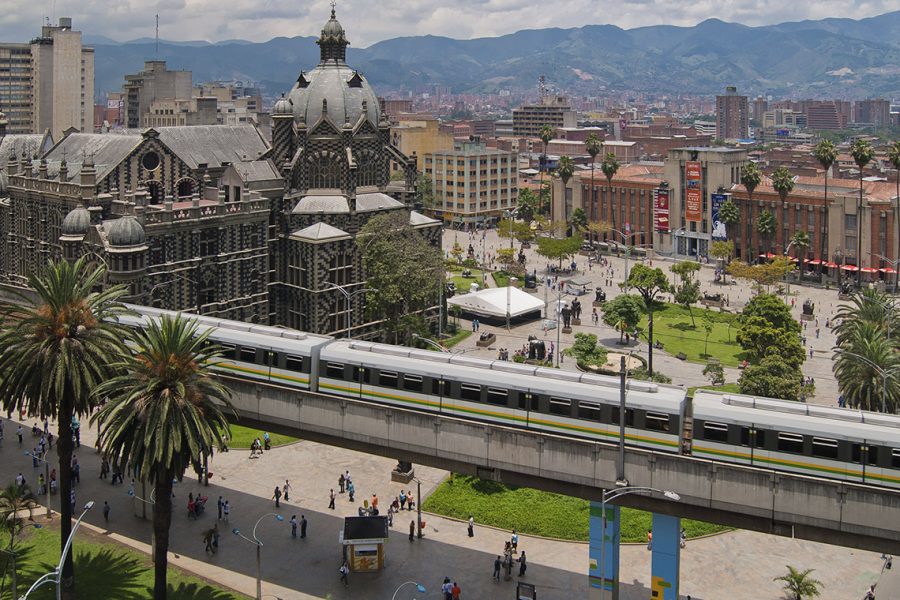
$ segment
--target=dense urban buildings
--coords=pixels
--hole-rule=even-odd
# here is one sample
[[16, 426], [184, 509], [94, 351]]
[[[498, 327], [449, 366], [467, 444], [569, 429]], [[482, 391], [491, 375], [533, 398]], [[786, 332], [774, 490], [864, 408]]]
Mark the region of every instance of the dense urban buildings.
[[543, 126], [548, 126], [552, 128], [573, 127], [577, 126], [577, 114], [571, 107], [568, 100], [562, 96], [542, 96], [538, 104], [525, 105], [512, 110], [513, 122], [512, 134], [516, 137], [539, 137], [540, 131]]
[[72, 128], [82, 131], [91, 131], [93, 120], [94, 50], [83, 46], [81, 32], [72, 29], [72, 18], [60, 17], [57, 25], [46, 24], [42, 27], [40, 36], [25, 44], [0, 43], [0, 108], [7, 114], [9, 132], [18, 134], [39, 133], [49, 130], [54, 139], [60, 139], [65, 130]]
[[728, 85], [725, 95], [716, 95], [716, 137], [723, 140], [740, 139], [749, 139], [749, 106], [747, 96], [738, 95], [736, 87]]

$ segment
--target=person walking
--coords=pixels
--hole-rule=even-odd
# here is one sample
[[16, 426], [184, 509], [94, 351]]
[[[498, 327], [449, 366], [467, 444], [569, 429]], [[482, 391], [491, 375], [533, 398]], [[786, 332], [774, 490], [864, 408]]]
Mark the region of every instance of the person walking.
[[345, 485], [346, 483], [345, 478], [343, 473], [341, 473], [338, 480], [339, 489], [339, 493], [343, 494], [345, 491]]
[[494, 566], [493, 577], [496, 581], [500, 581], [501, 562], [501, 558], [498, 554], [494, 562]]
[[414, 541], [415, 529], [415, 520], [411, 520], [413, 521], [410, 521], [409, 530], [409, 541]]
[[229, 523], [229, 517], [231, 509], [231, 507], [228, 500], [225, 500], [225, 501], [223, 505], [223, 519], [225, 523]]
[[647, 536], [647, 549], [648, 551], [652, 551], [652, 528], [648, 529]]
[[407, 499], [405, 492], [402, 489], [399, 496], [400, 506], [400, 510], [404, 510]]
[[291, 484], [290, 484], [289, 480], [286, 479], [284, 485], [282, 489], [285, 502], [289, 502], [289, 494], [292, 488]]
[[222, 497], [221, 494], [218, 498], [217, 502], [217, 506], [218, 520], [222, 520], [224, 502]]
[[451, 590], [451, 594], [452, 600], [459, 600], [461, 592], [461, 589], [457, 582], [453, 581], [453, 586]]
[[414, 499], [411, 490], [409, 490], [407, 494], [407, 507], [409, 511], [412, 511], [414, 506]]
[[511, 552], [515, 554], [516, 552], [517, 554], [518, 535], [515, 529], [512, 532], [510, 543], [511, 541]]
[[280, 501], [282, 494], [281, 490], [279, 486], [276, 486], [273, 495], [272, 499], [273, 498], [275, 502], [275, 507], [278, 508], [280, 507]]
[[290, 519], [291, 534], [292, 538], [296, 538], [297, 536], [297, 529], [298, 523], [296, 517], [296, 515], [293, 515]]
[[524, 550], [518, 559], [519, 565], [520, 563], [519, 570], [519, 577], [524, 577], [527, 568], [526, 555]]
[[473, 515], [470, 514], [470, 516], [468, 520], [468, 537], [474, 537], [474, 519]]
[[345, 560], [339, 570], [340, 574], [340, 580], [346, 588], [349, 584], [348, 577], [349, 572], [349, 568]]
[[308, 521], [305, 517], [305, 515], [301, 514], [300, 525], [300, 538], [302, 539], [306, 538], [307, 532]]
[[18, 425], [17, 430], [18, 441], [20, 445], [23, 443], [23, 429], [21, 425]]
[[353, 481], [349, 481], [347, 485], [347, 491], [349, 496], [349, 500], [350, 502], [354, 502], [355, 487], [354, 486], [352, 482]]
[[105, 522], [109, 522], [110, 507], [108, 503], [108, 501], [104, 501], [103, 511], [103, 515]]
[[335, 508], [335, 503], [336, 495], [333, 489], [333, 487], [330, 491], [329, 498], [329, 503], [328, 508], [332, 510], [336, 509]]

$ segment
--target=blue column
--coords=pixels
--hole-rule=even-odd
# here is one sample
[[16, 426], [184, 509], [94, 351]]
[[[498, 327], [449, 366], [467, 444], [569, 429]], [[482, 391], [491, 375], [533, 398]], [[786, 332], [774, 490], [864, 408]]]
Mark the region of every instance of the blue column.
[[651, 600], [679, 600], [680, 542], [680, 518], [654, 513], [652, 520], [653, 526], [651, 578]]
[[[601, 587], [605, 585], [604, 600], [618, 600], [620, 524], [620, 510], [618, 506], [606, 505], [606, 526], [603, 532], [602, 503], [598, 501], [592, 501], [590, 509], [590, 537], [589, 557], [590, 561], [589, 576], [590, 587], [589, 598], [593, 600], [600, 598]], [[605, 561], [605, 569], [601, 569], [601, 560]]]

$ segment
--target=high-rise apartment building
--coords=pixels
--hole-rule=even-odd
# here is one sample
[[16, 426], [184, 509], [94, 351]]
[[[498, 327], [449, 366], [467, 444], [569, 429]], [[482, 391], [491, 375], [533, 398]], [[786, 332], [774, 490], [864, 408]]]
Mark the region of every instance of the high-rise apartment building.
[[890, 101], [885, 99], [868, 99], [866, 100], [856, 101], [854, 105], [854, 117], [853, 121], [856, 123], [870, 123], [878, 127], [890, 126]]
[[752, 103], [752, 117], [760, 122], [762, 120], [763, 116], [769, 109], [769, 104], [766, 98], [762, 96], [757, 96]]
[[737, 94], [737, 88], [733, 86], [727, 86], [725, 95], [716, 96], [716, 136], [720, 139], [745, 139], [749, 137], [749, 104], [747, 96], [741, 96]]
[[81, 32], [72, 30], [72, 18], [61, 17], [57, 26], [48, 24], [42, 27], [41, 35], [27, 44], [0, 44], [0, 108], [6, 113], [9, 123], [7, 131], [11, 133], [40, 133], [49, 129], [54, 139], [61, 139], [63, 131], [73, 127], [81, 131], [92, 131], [93, 118], [94, 49], [83, 47]]
[[540, 130], [543, 126], [547, 125], [554, 129], [577, 126], [577, 114], [570, 106], [567, 98], [560, 96], [544, 96], [539, 104], [522, 106], [513, 110], [513, 137], [539, 137]]
[[125, 76], [123, 91], [126, 95], [124, 125], [129, 128], [137, 128], [141, 127], [144, 116], [150, 112], [152, 103], [161, 100], [184, 100], [189, 101], [192, 97], [192, 71], [171, 71], [167, 69], [165, 61], [154, 60], [145, 62], [144, 70], [139, 73]]

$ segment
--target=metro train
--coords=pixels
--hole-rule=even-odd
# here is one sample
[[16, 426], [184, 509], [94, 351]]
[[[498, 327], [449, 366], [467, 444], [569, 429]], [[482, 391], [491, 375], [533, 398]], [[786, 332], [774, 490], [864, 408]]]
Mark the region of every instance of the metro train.
[[[619, 434], [619, 382], [618, 378], [356, 340], [339, 339], [292, 330], [201, 316], [196, 318], [201, 329], [212, 328], [210, 338], [224, 349], [223, 361], [215, 368], [224, 377], [385, 404], [415, 410], [600, 441], [617, 443]], [[625, 440], [628, 445], [781, 471], [900, 489], [900, 416], [703, 390], [698, 390], [691, 400], [681, 387], [629, 380], [626, 387]], [[120, 317], [127, 326], [141, 327], [148, 319], [172, 313], [155, 308], [131, 306], [136, 315]]]

